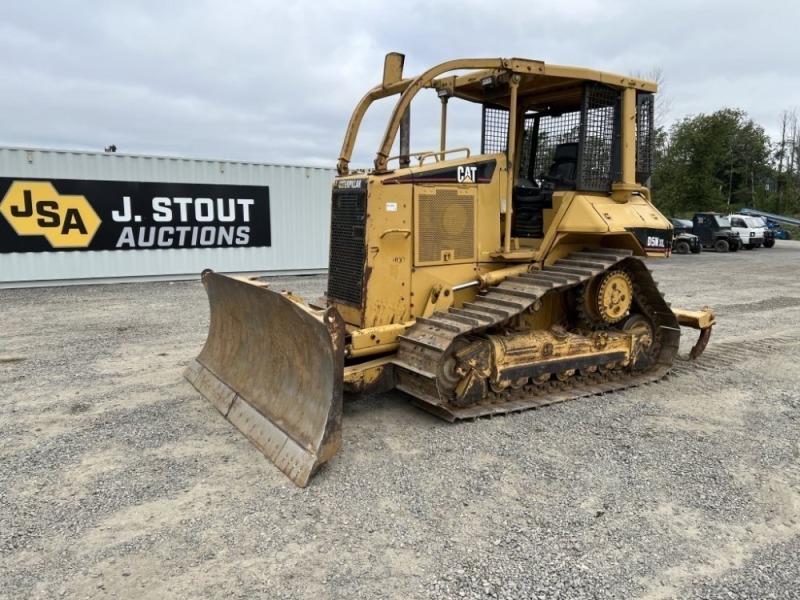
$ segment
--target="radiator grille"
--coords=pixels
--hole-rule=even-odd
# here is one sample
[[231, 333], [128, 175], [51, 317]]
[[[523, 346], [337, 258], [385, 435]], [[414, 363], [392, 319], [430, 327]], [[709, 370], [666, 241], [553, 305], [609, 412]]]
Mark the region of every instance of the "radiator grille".
[[432, 193], [420, 194], [418, 198], [417, 255], [417, 264], [475, 260], [475, 196], [473, 192], [463, 192], [453, 189], [439, 189]]
[[360, 307], [362, 304], [364, 271], [366, 255], [365, 222], [367, 199], [366, 189], [360, 190], [334, 189], [332, 199], [331, 235], [329, 259], [328, 298], [334, 300]]

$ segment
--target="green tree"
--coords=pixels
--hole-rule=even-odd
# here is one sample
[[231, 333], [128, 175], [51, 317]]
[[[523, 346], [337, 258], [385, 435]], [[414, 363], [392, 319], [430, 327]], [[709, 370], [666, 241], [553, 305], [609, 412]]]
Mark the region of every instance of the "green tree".
[[706, 210], [724, 211], [735, 210], [744, 205], [754, 206], [763, 203], [765, 186], [772, 174], [770, 159], [770, 141], [763, 128], [749, 119], [744, 111], [726, 108], [707, 115], [703, 114], [686, 118], [672, 125], [660, 152], [661, 156], [653, 177], [653, 199], [664, 212], [678, 214]]
[[798, 151], [800, 147], [800, 133], [796, 109], [782, 111], [780, 119], [781, 136], [774, 148], [774, 185], [769, 186], [766, 209], [780, 214], [796, 214], [800, 209], [800, 174], [798, 167]]

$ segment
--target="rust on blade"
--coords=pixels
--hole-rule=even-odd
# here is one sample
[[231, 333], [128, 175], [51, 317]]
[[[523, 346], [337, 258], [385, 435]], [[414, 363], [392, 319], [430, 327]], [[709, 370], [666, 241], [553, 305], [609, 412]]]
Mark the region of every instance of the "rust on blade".
[[313, 310], [282, 294], [271, 291], [256, 282], [205, 271], [202, 278], [209, 298], [211, 317], [208, 337], [202, 352], [186, 369], [185, 378], [278, 467], [299, 486], [304, 487], [313, 473], [339, 450], [341, 443], [341, 417], [345, 329], [343, 320], [335, 309]]

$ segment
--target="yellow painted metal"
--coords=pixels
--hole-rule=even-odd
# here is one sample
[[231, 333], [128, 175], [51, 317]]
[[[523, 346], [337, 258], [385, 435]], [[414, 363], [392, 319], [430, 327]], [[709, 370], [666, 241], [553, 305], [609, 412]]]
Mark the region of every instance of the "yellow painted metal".
[[632, 304], [634, 292], [632, 282], [629, 275], [625, 271], [615, 270], [606, 273], [596, 279], [596, 295], [591, 298], [594, 302], [598, 318], [607, 323], [616, 323], [622, 320], [628, 313]]
[[621, 183], [627, 186], [637, 186], [635, 176], [636, 144], [636, 89], [629, 87], [622, 91], [621, 112], [620, 142], [622, 146], [620, 155], [621, 157]]
[[375, 168], [377, 172], [384, 172], [386, 168], [386, 163], [395, 138], [399, 129], [402, 117], [417, 92], [425, 87], [430, 86], [433, 79], [448, 72], [466, 69], [478, 69], [499, 68], [503, 66], [503, 59], [459, 59], [440, 64], [426, 71], [413, 80], [402, 93], [389, 120], [382, 142], [375, 159]]
[[549, 328], [551, 324], [562, 322], [566, 315], [566, 308], [562, 300], [561, 296], [553, 294], [544, 297], [540, 302], [534, 304], [533, 311], [527, 311], [520, 316], [520, 322], [532, 330], [541, 330]]
[[[501, 247], [502, 231], [499, 224], [499, 195], [508, 187], [507, 160], [504, 153], [449, 159], [446, 164], [453, 169], [474, 165], [477, 161], [494, 160], [496, 164], [491, 181], [486, 183], [471, 182], [439, 184], [385, 183], [400, 180], [406, 175], [421, 174], [440, 168], [442, 163], [432, 162], [426, 165], [396, 170], [389, 174], [372, 174], [368, 176], [370, 218], [365, 222], [367, 246], [364, 288], [367, 300], [361, 308], [331, 300], [352, 331], [408, 322], [423, 314], [432, 290], [436, 285], [448, 288], [476, 280], [478, 276], [502, 268], [504, 263], [491, 256]], [[453, 252], [459, 250], [443, 243], [443, 233], [457, 236], [462, 227], [469, 234], [466, 258]], [[442, 223], [420, 220], [420, 207], [425, 202], [443, 209], [441, 213]], [[475, 290], [463, 290], [454, 294], [455, 305], [474, 299]], [[423, 236], [435, 246], [427, 247], [428, 256], [419, 256]], [[354, 355], [363, 356], [365, 352], [386, 350], [375, 346], [374, 350], [358, 347]], [[433, 248], [436, 256], [429, 256]]]
[[509, 277], [519, 275], [527, 272], [531, 270], [531, 265], [527, 264], [522, 265], [516, 265], [492, 271], [490, 271], [479, 276], [480, 286], [482, 288], [486, 288], [499, 283]]
[[402, 53], [391, 52], [386, 55], [384, 60], [383, 83], [384, 88], [388, 87], [401, 81], [405, 57]]
[[700, 333], [698, 340], [690, 351], [690, 358], [695, 359], [699, 357], [703, 352], [709, 341], [713, 326], [716, 323], [714, 311], [708, 307], [704, 307], [701, 311], [691, 311], [679, 309], [673, 309], [680, 325], [689, 328], [698, 329]]
[[[204, 276], [213, 318], [205, 349], [187, 371], [187, 378], [300, 486], [341, 444], [340, 424], [342, 391], [386, 390], [392, 383], [393, 354], [418, 319], [460, 308], [507, 278], [545, 270], [571, 253], [603, 248], [628, 249], [635, 255], [667, 256], [670, 251], [645, 250], [632, 230], [670, 231], [671, 225], [650, 202], [649, 191], [636, 182], [636, 94], [656, 91], [655, 83], [620, 75], [517, 58], [458, 59], [435, 66], [415, 77], [403, 78], [403, 55], [387, 55], [381, 84], [368, 91], [353, 110], [339, 155], [337, 184], [356, 177], [366, 205], [362, 224], [355, 222], [353, 239], [364, 239], [364, 261], [360, 304], [329, 298], [324, 311], [303, 307], [295, 296], [273, 293], [257, 282], [212, 275]], [[602, 83], [619, 92], [621, 123], [619, 130], [620, 176], [608, 192], [561, 190], [552, 191], [552, 208], [542, 209], [543, 234], [535, 238], [513, 238], [513, 196], [526, 136], [524, 117], [532, 112], [577, 111], [582, 104], [587, 81]], [[557, 368], [562, 358], [586, 359], [587, 369], [629, 362], [653, 332], [644, 327], [624, 332], [576, 333], [586, 326], [572, 322], [576, 311], [575, 290], [546, 294], [508, 322], [513, 326], [501, 336], [479, 331], [464, 337], [464, 344], [489, 343], [493, 359], [480, 367], [491, 374], [491, 387], [519, 386], [536, 360], [547, 364], [541, 368]], [[469, 148], [447, 148], [447, 109], [451, 97], [508, 109], [508, 132], [497, 153], [473, 154]], [[411, 153], [419, 164], [389, 168], [390, 152], [414, 97], [424, 88], [434, 88], [442, 101], [439, 150]], [[398, 96], [375, 157], [373, 172], [349, 173], [355, 140], [366, 113], [375, 100]], [[624, 277], [597, 283], [596, 316], [621, 328], [628, 305], [620, 297]], [[692, 354], [701, 353], [714, 323], [713, 311], [675, 311], [680, 324], [701, 329], [701, 339]], [[459, 385], [463, 394], [473, 387], [466, 376]], [[570, 333], [553, 325], [562, 321], [572, 325]], [[484, 169], [481, 182], [474, 176], [480, 164]], [[555, 373], [565, 380], [571, 373]]]
[[430, 317], [436, 311], [447, 312], [454, 303], [454, 294], [452, 288], [445, 288], [440, 285], [433, 286], [427, 303], [422, 313], [422, 317]]
[[[386, 161], [398, 130], [402, 116], [416, 93], [423, 88], [430, 87], [453, 89], [453, 96], [482, 102], [480, 91], [481, 81], [488, 77], [507, 77], [515, 74], [520, 77], [520, 93], [525, 106], [531, 108], [551, 105], [565, 85], [574, 82], [576, 90], [582, 81], [595, 81], [620, 89], [648, 92], [656, 92], [658, 87], [655, 83], [627, 76], [618, 75], [590, 69], [546, 64], [541, 61], [522, 59], [485, 58], [481, 59], [460, 59], [443, 63], [426, 71], [416, 78], [395, 80], [393, 75], [368, 92], [356, 106], [347, 128], [337, 167], [340, 175], [347, 175], [357, 134], [366, 111], [375, 100], [398, 94], [402, 96], [390, 118], [375, 162], [376, 170], [383, 171], [386, 167]], [[470, 70], [467, 74], [445, 77], [446, 73]], [[525, 99], [535, 87], [537, 101]], [[503, 98], [496, 101], [503, 105]]]
[[343, 379], [344, 391], [352, 393], [357, 393], [367, 391], [378, 392], [391, 387], [392, 356], [383, 357], [360, 363], [354, 366], [348, 366], [344, 367]]
[[403, 79], [395, 83], [387, 86], [380, 85], [370, 90], [358, 103], [352, 115], [345, 133], [343, 144], [339, 159], [337, 163], [337, 173], [341, 176], [345, 176], [349, 174], [349, 163], [361, 123], [368, 109], [374, 101], [394, 95], [405, 90], [412, 80], [408, 79]]
[[444, 153], [446, 149], [447, 116], [448, 99], [447, 96], [441, 97], [440, 133], [440, 152]]
[[345, 357], [354, 358], [393, 351], [397, 349], [398, 336], [402, 335], [413, 325], [413, 321], [402, 323], [385, 325], [354, 330], [350, 334], [350, 340], [345, 349]]
[[[509, 123], [507, 149], [508, 163], [511, 165], [516, 165], [516, 141], [517, 129], [516, 125], [518, 118], [518, 92], [520, 79], [520, 75], [511, 75], [509, 82], [510, 93], [509, 106]], [[511, 249], [511, 235], [513, 216], [514, 212], [513, 203], [507, 199], [505, 215], [504, 250], [505, 253], [510, 253]], [[507, 185], [507, 189], [512, 190], [515, 184], [516, 174], [514, 169], [508, 169], [507, 174], [508, 181]]]
[[702, 311], [694, 311], [679, 309], [672, 309], [678, 319], [679, 325], [696, 329], [705, 329], [711, 327], [716, 323], [715, 318], [715, 312], [706, 306]]
[[589, 335], [579, 335], [568, 332], [558, 325], [546, 329], [530, 331], [501, 336], [485, 336], [491, 348], [492, 360], [488, 366], [490, 381], [495, 392], [513, 385], [518, 376], [514, 374], [528, 366], [537, 363], [558, 369], [559, 360], [599, 357], [603, 355], [614, 356], [607, 361], [617, 364], [627, 364], [630, 360], [632, 348], [637, 341], [636, 337], [619, 332], [599, 332]]
[[[413, 184], [382, 185], [376, 177], [370, 177], [369, 219], [365, 222], [367, 246], [367, 251], [364, 284], [365, 296], [370, 300], [363, 305], [358, 321], [352, 321], [346, 316], [345, 321], [361, 328], [368, 328], [411, 321], [414, 315], [412, 308], [412, 260], [415, 235], [407, 236], [403, 231], [414, 231], [413, 208]], [[398, 172], [409, 171], [405, 169]]]

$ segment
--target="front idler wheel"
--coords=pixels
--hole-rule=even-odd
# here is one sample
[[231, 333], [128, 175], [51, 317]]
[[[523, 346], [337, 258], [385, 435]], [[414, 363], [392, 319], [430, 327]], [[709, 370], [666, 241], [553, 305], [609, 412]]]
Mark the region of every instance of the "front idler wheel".
[[629, 316], [622, 324], [620, 328], [623, 331], [634, 335], [631, 352], [631, 363], [634, 369], [644, 369], [652, 364], [655, 356], [655, 331], [652, 322], [644, 315], [636, 313]]
[[461, 408], [475, 404], [487, 396], [488, 392], [487, 378], [473, 367], [470, 363], [490, 361], [490, 350], [487, 345], [480, 342], [471, 343], [464, 339], [458, 339], [450, 347], [440, 365], [437, 376], [437, 385], [442, 396], [446, 397], [451, 405]]

